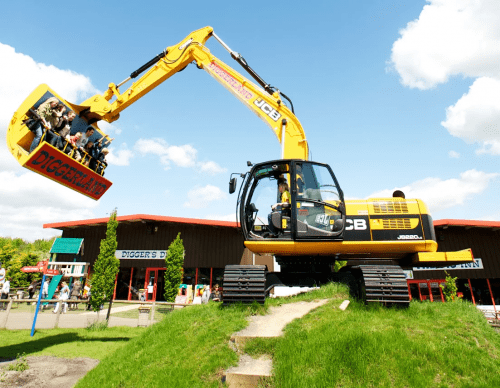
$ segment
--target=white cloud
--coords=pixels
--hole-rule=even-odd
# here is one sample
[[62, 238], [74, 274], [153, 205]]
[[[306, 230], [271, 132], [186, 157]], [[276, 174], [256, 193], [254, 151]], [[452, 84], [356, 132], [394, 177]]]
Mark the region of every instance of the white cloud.
[[190, 145], [183, 145], [181, 146], [172, 146], [168, 147], [167, 152], [165, 156], [170, 161], [171, 161], [178, 166], [183, 167], [193, 167], [195, 164], [197, 150]]
[[126, 166], [130, 165], [130, 159], [134, 157], [134, 153], [130, 150], [126, 148], [126, 144], [122, 144], [122, 148], [120, 150], [116, 150], [113, 148], [109, 148], [109, 153], [106, 158], [110, 165], [122, 166]]
[[399, 74], [403, 85], [424, 90], [448, 81], [450, 77], [461, 75], [475, 79], [468, 92], [461, 97], [456, 103], [446, 109], [446, 120], [441, 123], [451, 135], [462, 139], [468, 143], [477, 143], [482, 146], [476, 152], [480, 154], [489, 154], [500, 155], [500, 43], [500, 8], [498, 0], [427, 0], [428, 4], [424, 6], [418, 18], [408, 23], [406, 27], [400, 31], [401, 36], [392, 46], [391, 65]]
[[[32, 172], [21, 169], [8, 150], [4, 141], [0, 145], [0, 235], [5, 236], [19, 237], [30, 240], [60, 235], [59, 230], [44, 230], [41, 225], [48, 223], [94, 217], [92, 211], [99, 203]], [[41, 83], [46, 83], [55, 91], [68, 101], [77, 103], [98, 91], [87, 77], [69, 70], [62, 70], [52, 65], [37, 63], [33, 58], [15, 51], [13, 47], [0, 43], [0, 74], [4, 75], [0, 80], [0, 134], [4, 137], [13, 114], [33, 90]]]
[[[406, 198], [417, 198], [423, 200], [429, 208], [431, 213], [463, 204], [473, 196], [482, 193], [493, 179], [497, 178], [500, 174], [496, 173], [487, 173], [471, 169], [460, 174], [459, 178], [443, 180], [439, 178], [427, 178], [412, 183], [402, 188], [397, 188], [405, 193]], [[396, 188], [389, 190], [383, 190], [372, 194], [368, 198], [387, 197], [392, 197], [392, 193]]]
[[225, 221], [232, 222], [236, 222], [236, 213], [231, 213], [233, 214], [225, 215], [209, 215], [203, 218], [213, 220]]
[[400, 31], [401, 37], [393, 44], [391, 59], [392, 65], [399, 74], [404, 85], [414, 88], [427, 89], [434, 87], [438, 84], [447, 82], [450, 76], [461, 75], [468, 77], [499, 77], [500, 39], [500, 8], [497, 0], [428, 0], [428, 4], [424, 6], [419, 18], [408, 23], [406, 27]]
[[228, 170], [225, 168], [223, 168], [216, 163], [212, 161], [207, 161], [209, 162], [200, 162], [198, 163], [199, 171], [203, 173], [207, 173], [210, 175], [216, 175], [222, 173], [224, 173]]
[[469, 143], [477, 142], [483, 145], [482, 149], [477, 152], [482, 153], [500, 154], [500, 79], [483, 77], [476, 80], [470, 88], [468, 93], [463, 95], [454, 105], [447, 108], [446, 113], [446, 120], [441, 123], [448, 131], [452, 135], [462, 139]]
[[448, 156], [451, 158], [459, 158], [460, 156], [461, 155], [457, 152], [452, 150], [448, 152]]
[[99, 121], [98, 125], [101, 130], [105, 133], [109, 135], [114, 134], [119, 135], [122, 133], [122, 129], [118, 127], [114, 124], [111, 124], [105, 121]]
[[54, 236], [61, 233], [56, 230], [43, 230], [43, 224], [55, 222], [75, 220], [94, 217], [91, 210], [99, 206], [97, 202], [32, 172], [20, 175], [13, 172], [0, 172], [0, 235], [4, 236], [19, 237], [30, 240]]
[[179, 146], [173, 145], [169, 145], [163, 138], [144, 139], [140, 138], [135, 144], [134, 149], [142, 155], [154, 155], [159, 156], [161, 164], [163, 165], [166, 170], [170, 168], [172, 163], [179, 167], [198, 167], [200, 171], [212, 175], [222, 173], [227, 171], [226, 169], [221, 167], [216, 163], [212, 161], [204, 162], [196, 162], [198, 151], [192, 146], [188, 144]]
[[77, 103], [93, 94], [98, 92], [89, 79], [83, 75], [74, 72], [70, 70], [62, 70], [52, 65], [46, 65], [42, 63], [38, 63], [32, 58], [26, 55], [20, 53], [16, 53], [13, 47], [0, 43], [0, 72], [3, 76], [0, 79], [0, 105], [2, 108], [0, 112], [0, 132], [5, 133], [9, 122], [13, 114], [30, 93], [40, 84], [45, 83], [49, 85], [52, 89], [62, 97], [71, 102]]
[[207, 185], [203, 187], [196, 187], [189, 191], [187, 195], [188, 201], [184, 203], [184, 207], [197, 209], [202, 208], [208, 207], [211, 202], [225, 199], [227, 197], [226, 193], [219, 188], [215, 186], [211, 185]]
[[135, 143], [135, 148], [140, 154], [144, 155], [151, 154], [159, 156], [161, 164], [163, 165], [165, 169], [169, 169], [171, 162], [180, 167], [191, 167], [195, 166], [196, 156], [197, 150], [190, 145], [174, 146], [170, 146], [164, 139], [158, 138], [152, 139], [140, 139]]
[[160, 138], [148, 139], [141, 139], [136, 142], [135, 146], [136, 150], [145, 155], [150, 154], [161, 156], [165, 154], [168, 147], [168, 145], [165, 140]]

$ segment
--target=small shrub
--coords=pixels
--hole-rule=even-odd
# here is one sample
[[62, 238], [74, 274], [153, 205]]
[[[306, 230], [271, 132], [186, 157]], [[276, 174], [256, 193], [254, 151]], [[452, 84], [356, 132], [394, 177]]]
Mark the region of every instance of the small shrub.
[[26, 355], [24, 352], [22, 355], [18, 354], [16, 362], [10, 365], [9, 364], [8, 370], [11, 371], [16, 371], [21, 372], [26, 370], [30, 368], [29, 367], [26, 357]]

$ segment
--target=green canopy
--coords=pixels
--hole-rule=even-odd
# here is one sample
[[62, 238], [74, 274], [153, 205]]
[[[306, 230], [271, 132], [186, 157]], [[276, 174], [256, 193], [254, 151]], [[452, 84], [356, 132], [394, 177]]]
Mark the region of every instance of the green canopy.
[[57, 238], [54, 242], [52, 247], [49, 253], [74, 254], [78, 254], [83, 244], [83, 238]]

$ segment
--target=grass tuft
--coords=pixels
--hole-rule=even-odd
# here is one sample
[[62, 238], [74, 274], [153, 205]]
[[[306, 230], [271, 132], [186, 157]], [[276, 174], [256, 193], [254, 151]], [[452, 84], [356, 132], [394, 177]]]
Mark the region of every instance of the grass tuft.
[[8, 370], [11, 371], [15, 371], [22, 372], [29, 369], [28, 361], [27, 361], [25, 352], [24, 354], [19, 355], [18, 353], [16, 362], [13, 363], [9, 365]]
[[105, 321], [97, 322], [98, 321], [90, 323], [86, 328], [86, 330], [92, 332], [99, 331], [103, 331], [107, 329], [108, 327], [108, 321], [104, 320]]

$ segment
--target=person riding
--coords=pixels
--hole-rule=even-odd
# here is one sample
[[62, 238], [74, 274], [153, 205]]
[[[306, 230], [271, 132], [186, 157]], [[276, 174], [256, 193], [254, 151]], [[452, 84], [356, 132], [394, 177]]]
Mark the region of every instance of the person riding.
[[59, 103], [58, 99], [54, 97], [50, 97], [44, 102], [39, 106], [36, 112], [40, 119], [32, 120], [28, 120], [27, 124], [29, 128], [35, 135], [35, 136], [31, 144], [29, 152], [33, 152], [34, 150], [39, 144], [43, 134], [42, 122], [44, 127], [50, 128], [50, 123], [53, 117], [54, 112], [57, 107]]
[[281, 194], [280, 199], [282, 201], [277, 203], [271, 206], [273, 212], [269, 214], [268, 219], [268, 229], [272, 235], [269, 237], [277, 237], [277, 231], [275, 227], [272, 222], [272, 217], [279, 205], [282, 209], [281, 213], [286, 216], [290, 213], [291, 197], [289, 190], [289, 187], [285, 179], [279, 181], [278, 186], [279, 193]]

